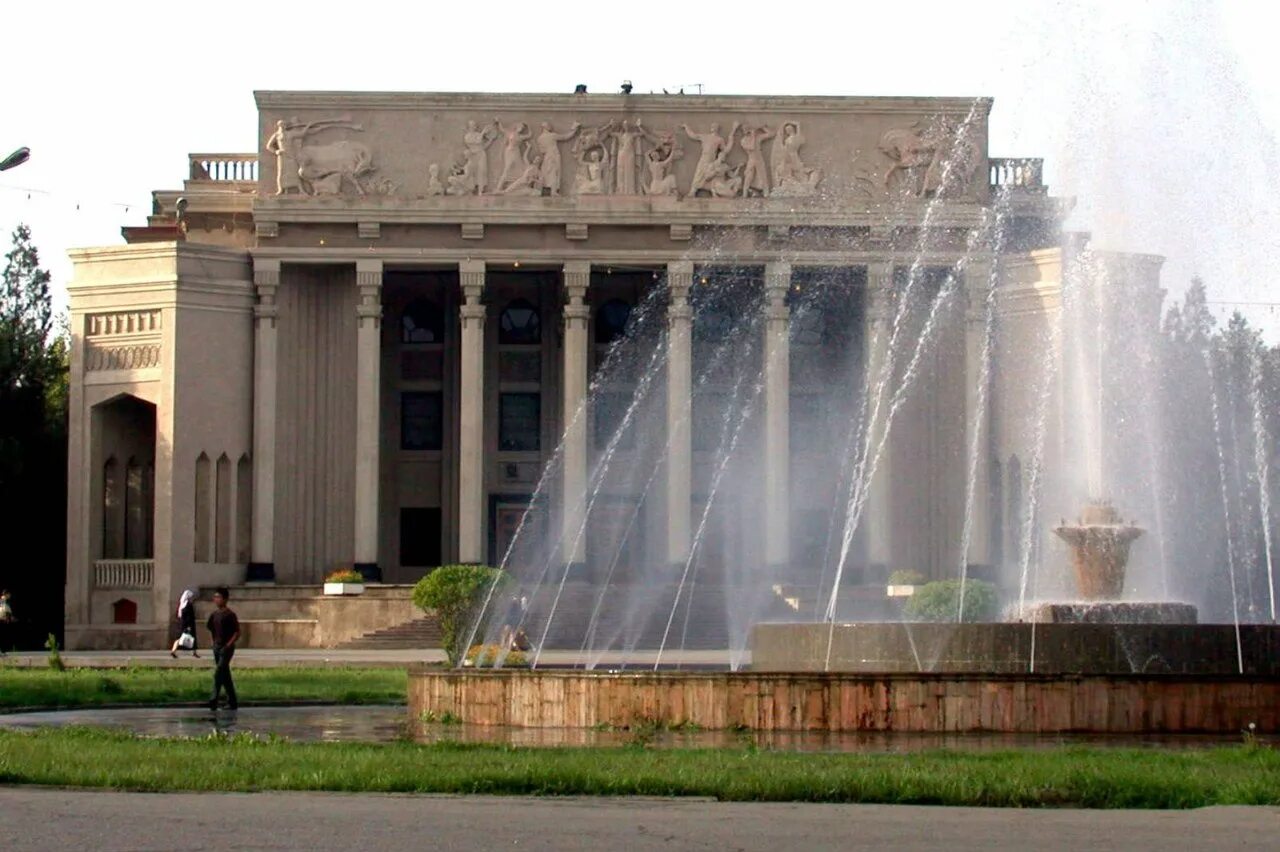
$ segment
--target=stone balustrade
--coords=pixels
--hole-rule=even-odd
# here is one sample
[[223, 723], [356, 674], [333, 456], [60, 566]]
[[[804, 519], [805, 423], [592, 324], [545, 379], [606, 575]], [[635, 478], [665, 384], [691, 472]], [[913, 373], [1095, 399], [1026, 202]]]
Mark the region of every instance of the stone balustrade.
[[149, 589], [153, 586], [154, 568], [154, 559], [109, 559], [94, 561], [94, 588], [99, 589]]
[[210, 182], [258, 182], [258, 154], [213, 153], [197, 154], [189, 154], [190, 172], [190, 180]]
[[1045, 194], [1047, 189], [1043, 182], [1043, 158], [989, 158], [989, 182], [992, 189], [1012, 188], [1037, 194]]

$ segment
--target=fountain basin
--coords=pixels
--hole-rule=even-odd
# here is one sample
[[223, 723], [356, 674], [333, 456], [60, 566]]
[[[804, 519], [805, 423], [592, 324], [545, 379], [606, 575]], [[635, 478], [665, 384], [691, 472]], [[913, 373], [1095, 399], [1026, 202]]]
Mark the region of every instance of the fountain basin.
[[[752, 669], [761, 672], [840, 672], [885, 673], [937, 672], [1078, 675], [1124, 675], [1152, 673], [1195, 675], [1230, 675], [1239, 673], [1235, 628], [1231, 625], [1087, 623], [903, 623], [762, 623], [754, 626], [751, 638]], [[1280, 677], [1280, 625], [1240, 625], [1240, 644], [1246, 676]]]
[[697, 727], [717, 730], [952, 733], [1237, 733], [1253, 723], [1263, 732], [1280, 729], [1280, 679], [1269, 677], [1153, 675], [1088, 676], [940, 673], [858, 674], [854, 673], [682, 672], [617, 673], [574, 670], [443, 671], [424, 666], [410, 668], [408, 696], [410, 718], [448, 714], [468, 725], [549, 728]]

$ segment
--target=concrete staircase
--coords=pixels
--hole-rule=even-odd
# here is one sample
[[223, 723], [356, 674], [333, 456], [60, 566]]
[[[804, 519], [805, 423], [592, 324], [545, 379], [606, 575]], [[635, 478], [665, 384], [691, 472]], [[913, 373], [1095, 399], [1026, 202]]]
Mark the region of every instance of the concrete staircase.
[[441, 647], [441, 633], [439, 624], [434, 615], [419, 617], [406, 622], [367, 633], [337, 646], [339, 649], [358, 650], [399, 650], [432, 649]]

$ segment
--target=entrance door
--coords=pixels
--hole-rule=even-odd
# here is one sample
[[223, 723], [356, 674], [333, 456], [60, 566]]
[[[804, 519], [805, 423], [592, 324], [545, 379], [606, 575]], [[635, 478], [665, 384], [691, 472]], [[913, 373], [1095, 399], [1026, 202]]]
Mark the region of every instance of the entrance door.
[[492, 506], [491, 557], [492, 564], [503, 567], [514, 576], [523, 580], [534, 579], [545, 565], [548, 557], [545, 547], [546, 512], [539, 506], [530, 507], [528, 495], [506, 495], [494, 497]]

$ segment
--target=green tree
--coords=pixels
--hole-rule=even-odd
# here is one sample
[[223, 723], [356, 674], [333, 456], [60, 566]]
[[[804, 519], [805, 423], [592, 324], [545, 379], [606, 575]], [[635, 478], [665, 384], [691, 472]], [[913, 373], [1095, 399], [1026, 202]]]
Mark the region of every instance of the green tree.
[[13, 591], [13, 605], [20, 622], [20, 640], [37, 647], [50, 630], [61, 636], [65, 549], [67, 372], [69, 339], [65, 322], [56, 322], [50, 287], [51, 276], [42, 266], [28, 226], [16, 226], [0, 280], [0, 535], [6, 543], [6, 559], [0, 562], [0, 585]]
[[504, 590], [510, 575], [499, 569], [477, 565], [463, 564], [438, 567], [419, 581], [413, 591], [414, 604], [424, 610], [434, 610], [439, 620], [442, 636], [442, 644], [451, 665], [458, 665], [468, 649], [463, 647], [469, 635], [484, 636], [485, 625], [477, 622], [483, 614], [485, 620], [506, 603]]

